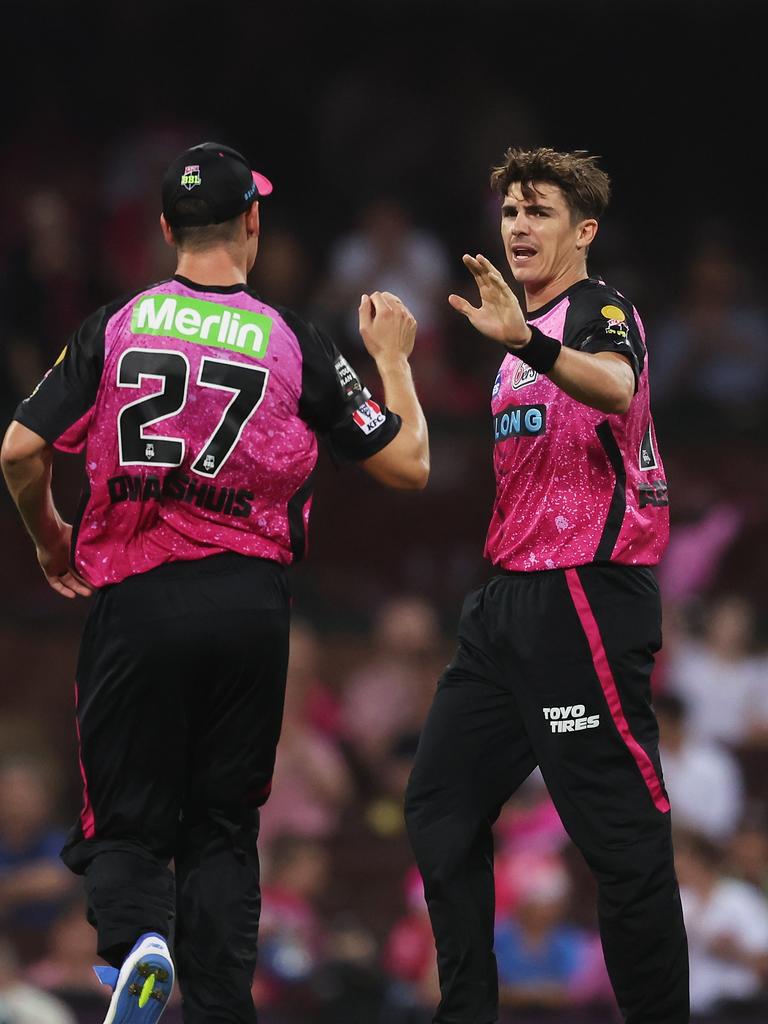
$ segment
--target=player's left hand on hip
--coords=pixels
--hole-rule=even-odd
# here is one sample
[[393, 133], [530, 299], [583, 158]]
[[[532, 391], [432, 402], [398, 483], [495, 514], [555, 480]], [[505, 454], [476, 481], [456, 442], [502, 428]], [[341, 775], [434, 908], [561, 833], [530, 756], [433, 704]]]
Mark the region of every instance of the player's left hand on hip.
[[80, 578], [70, 565], [70, 553], [72, 526], [62, 522], [60, 535], [46, 546], [38, 546], [37, 551], [38, 560], [49, 585], [58, 593], [69, 599], [92, 596], [92, 588]]
[[460, 296], [451, 293], [448, 300], [452, 307], [465, 315], [476, 329], [486, 336], [510, 348], [521, 347], [529, 342], [531, 334], [517, 298], [501, 274], [487, 258], [479, 254], [475, 257], [465, 254], [462, 260], [474, 277], [479, 289], [481, 305], [477, 308]]

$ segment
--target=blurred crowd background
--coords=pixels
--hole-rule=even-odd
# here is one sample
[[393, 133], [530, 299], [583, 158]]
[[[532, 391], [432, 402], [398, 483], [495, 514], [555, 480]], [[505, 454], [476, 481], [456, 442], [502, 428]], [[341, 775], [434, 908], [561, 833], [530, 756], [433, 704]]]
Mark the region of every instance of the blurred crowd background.
[[[426, 1024], [437, 998], [433, 940], [402, 822], [402, 793], [436, 680], [450, 658], [462, 596], [489, 576], [481, 550], [493, 491], [488, 404], [500, 355], [446, 305], [450, 290], [473, 296], [460, 254], [481, 251], [502, 266], [497, 201], [487, 188], [488, 172], [509, 144], [583, 148], [602, 154], [616, 194], [592, 252], [591, 269], [631, 298], [647, 327], [652, 401], [671, 494], [672, 541], [658, 572], [665, 603], [665, 643], [653, 682], [691, 951], [695, 1019], [719, 1024], [768, 1020], [768, 299], [766, 288], [764, 173], [756, 162], [749, 99], [758, 63], [755, 3], [682, 3], [452, 3], [295, 4], [277, 11], [255, 2], [225, 4], [215, 17], [203, 4], [158, 1], [122, 7], [8, 2], [6, 118], [0, 140], [0, 421], [3, 428], [83, 317], [102, 302], [169, 275], [174, 267], [157, 228], [160, 174], [171, 157], [192, 143], [214, 137], [242, 149], [277, 186], [262, 206], [262, 244], [251, 284], [269, 301], [289, 305], [327, 329], [374, 392], [377, 379], [355, 329], [359, 294], [377, 288], [399, 293], [420, 321], [413, 370], [431, 428], [433, 471], [426, 493], [386, 493], [356, 468], [337, 471], [321, 456], [307, 563], [294, 571], [295, 610], [285, 723], [260, 843], [264, 888], [260, 963], [253, 990], [265, 1024]], [[71, 690], [85, 602], [64, 602], [46, 587], [6, 492], [0, 498], [4, 585], [0, 590], [0, 1023], [100, 1022], [107, 998], [91, 973], [95, 936], [84, 918], [81, 886], [57, 861], [62, 838], [81, 806]], [[497, 825], [497, 952], [505, 1021], [616, 1024], [594, 921], [594, 885], [535, 774], [504, 810]], [[55, 492], [66, 515], [76, 508], [82, 465], [62, 456], [55, 468]]]

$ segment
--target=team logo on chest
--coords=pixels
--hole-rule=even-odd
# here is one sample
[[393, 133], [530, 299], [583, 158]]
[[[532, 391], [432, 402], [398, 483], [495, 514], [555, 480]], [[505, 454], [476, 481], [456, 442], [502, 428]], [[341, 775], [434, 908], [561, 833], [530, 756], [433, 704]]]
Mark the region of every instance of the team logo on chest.
[[513, 375], [511, 385], [513, 390], [518, 390], [532, 384], [538, 378], [538, 373], [521, 361], [519, 360]]

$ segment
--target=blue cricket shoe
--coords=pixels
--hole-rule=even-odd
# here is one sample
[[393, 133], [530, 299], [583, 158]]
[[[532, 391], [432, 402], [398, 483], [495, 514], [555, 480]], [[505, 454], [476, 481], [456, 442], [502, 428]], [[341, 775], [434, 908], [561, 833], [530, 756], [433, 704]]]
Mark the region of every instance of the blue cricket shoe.
[[145, 933], [138, 940], [119, 969], [107, 966], [95, 966], [94, 971], [101, 982], [114, 990], [104, 1024], [156, 1024], [169, 1000], [174, 985], [174, 967], [166, 940], [157, 933]]

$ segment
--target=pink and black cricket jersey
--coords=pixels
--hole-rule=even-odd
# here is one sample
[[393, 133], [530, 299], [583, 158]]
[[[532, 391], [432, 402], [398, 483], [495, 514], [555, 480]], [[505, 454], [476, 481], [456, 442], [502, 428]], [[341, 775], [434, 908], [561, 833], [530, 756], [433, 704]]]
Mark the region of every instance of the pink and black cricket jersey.
[[179, 276], [100, 309], [80, 326], [59, 360], [30, 397], [20, 404], [15, 418], [63, 451], [85, 451], [87, 483], [73, 537], [73, 561], [80, 575], [97, 588], [167, 563], [233, 552], [288, 564], [304, 555], [311, 502], [311, 480], [318, 453], [318, 435], [326, 440], [336, 461], [367, 459], [388, 444], [400, 428], [400, 418], [375, 402], [332, 342], [317, 329], [290, 311], [265, 304], [245, 285], [217, 287], [199, 285]]
[[536, 373], [511, 353], [505, 357], [493, 387], [492, 402], [496, 496], [485, 548], [486, 557], [495, 565], [508, 570], [534, 571], [605, 562], [647, 566], [657, 564], [667, 544], [669, 528], [667, 487], [649, 406], [648, 363], [643, 325], [634, 307], [621, 294], [598, 279], [584, 279], [530, 315], [527, 321], [566, 346], [586, 352], [616, 351], [628, 357], [636, 376], [636, 392], [626, 414], [609, 415], [589, 407], [568, 396], [547, 377]]

